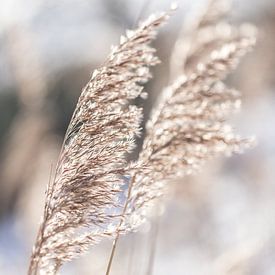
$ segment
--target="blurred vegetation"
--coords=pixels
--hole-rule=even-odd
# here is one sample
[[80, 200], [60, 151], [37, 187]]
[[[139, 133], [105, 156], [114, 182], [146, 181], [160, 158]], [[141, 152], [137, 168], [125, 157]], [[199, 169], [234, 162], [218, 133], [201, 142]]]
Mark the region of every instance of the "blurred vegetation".
[[[51, 166], [55, 163], [62, 139], [81, 90], [90, 77], [92, 70], [102, 63], [111, 45], [116, 43], [125, 29], [133, 27], [140, 17], [169, 6], [169, 1], [152, 1], [148, 2], [119, 0], [91, 1], [80, 0], [64, 2], [29, 1], [25, 7], [17, 1], [3, 3], [0, 22], [0, 164], [0, 274], [21, 274], [26, 268], [31, 246], [42, 209], [45, 187], [49, 177]], [[238, 128], [244, 133], [255, 134], [258, 138], [258, 146], [246, 155], [223, 162], [211, 163], [201, 175], [184, 179], [178, 187], [161, 222], [157, 258], [159, 268], [154, 273], [158, 275], [167, 274], [174, 268], [173, 274], [249, 274], [266, 275], [275, 274], [274, 260], [275, 204], [274, 198], [275, 192], [274, 178], [275, 152], [274, 140], [275, 136], [275, 80], [274, 76], [275, 62], [274, 48], [275, 44], [275, 4], [271, 1], [260, 1], [253, 3], [247, 0], [241, 3], [236, 0], [233, 20], [248, 20], [259, 27], [259, 43], [253, 54], [248, 56], [230, 81], [244, 93], [244, 106], [242, 114], [236, 118]], [[180, 1], [181, 9], [170, 24], [160, 35], [155, 45], [163, 62], [154, 72], [157, 77], [146, 86], [149, 96], [148, 102], [141, 101], [136, 104], [145, 104], [145, 121], [161, 89], [168, 81], [168, 61], [170, 48], [186, 14], [189, 14], [190, 1]], [[89, 274], [97, 268], [104, 267], [109, 244], [104, 244], [95, 250], [96, 267], [91, 267], [89, 256], [78, 261], [75, 266], [63, 274]], [[125, 266], [129, 260], [124, 241], [120, 252], [116, 269], [120, 272], [119, 265]], [[129, 236], [125, 242], [138, 243], [146, 242], [146, 234], [140, 233], [135, 237]], [[13, 249], [14, 265], [10, 266], [5, 252]], [[146, 254], [136, 243], [134, 253], [140, 255]], [[215, 267], [222, 272], [214, 273]], [[12, 247], [7, 247], [7, 238]], [[236, 266], [235, 272], [231, 266]]]

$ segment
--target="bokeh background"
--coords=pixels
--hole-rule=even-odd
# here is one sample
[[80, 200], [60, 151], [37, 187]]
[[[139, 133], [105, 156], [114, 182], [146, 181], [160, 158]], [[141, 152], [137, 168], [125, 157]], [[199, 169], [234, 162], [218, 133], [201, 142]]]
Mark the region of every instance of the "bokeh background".
[[[168, 9], [172, 1], [140, 0], [69, 0], [64, 1], [26, 0], [0, 0], [0, 198], [0, 275], [25, 274], [44, 203], [44, 194], [51, 170], [56, 161], [64, 133], [80, 92], [94, 69], [104, 61], [112, 44], [116, 44], [126, 29], [133, 28], [139, 20], [154, 12]], [[258, 42], [255, 51], [244, 58], [240, 66], [230, 77], [229, 83], [243, 92], [243, 112], [231, 118], [238, 131], [244, 135], [256, 135], [258, 142], [257, 146], [244, 154], [211, 162], [196, 175], [180, 179], [163, 212], [163, 216], [143, 226], [140, 232], [123, 238], [114, 261], [113, 274], [126, 275], [152, 274], [157, 275], [226, 275], [275, 275], [275, 74], [275, 0], [254, 1], [246, 0], [235, 0], [230, 19], [234, 23], [247, 21], [256, 25], [259, 30]], [[162, 61], [154, 70], [154, 78], [146, 86], [150, 98], [145, 102], [136, 102], [144, 105], [146, 119], [154, 102], [169, 78], [169, 58], [176, 38], [185, 19], [194, 15], [206, 1], [200, 0], [178, 1], [179, 9], [167, 25], [163, 28], [154, 44]], [[104, 275], [112, 242], [107, 241], [95, 247], [84, 257], [68, 265], [62, 270], [62, 274]], [[152, 273], [148, 271], [151, 254], [154, 254], [154, 267]], [[151, 250], [153, 241], [156, 245], [155, 252]]]

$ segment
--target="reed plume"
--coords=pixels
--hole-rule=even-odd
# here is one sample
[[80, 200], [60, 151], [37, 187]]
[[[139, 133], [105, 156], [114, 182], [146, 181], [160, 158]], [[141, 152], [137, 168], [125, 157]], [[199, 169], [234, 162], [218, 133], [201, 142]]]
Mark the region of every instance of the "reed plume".
[[193, 72], [199, 63], [206, 62], [212, 51], [217, 50], [225, 44], [235, 39], [239, 39], [251, 32], [251, 34], [255, 33], [255, 28], [251, 25], [246, 23], [236, 26], [229, 23], [227, 19], [231, 10], [231, 0], [210, 0], [206, 2], [206, 6], [199, 10], [195, 16], [192, 12], [190, 17], [184, 23], [171, 55], [170, 64], [170, 78], [173, 80], [182, 74], [188, 74]]
[[69, 261], [85, 252], [92, 245], [97, 243], [103, 238], [113, 236], [115, 231], [119, 216], [118, 210], [120, 206], [119, 194], [125, 182], [126, 166], [125, 156], [134, 146], [134, 137], [140, 134], [141, 109], [129, 103], [133, 99], [144, 95], [141, 85], [150, 79], [149, 67], [156, 65], [159, 61], [155, 54], [155, 49], [148, 44], [155, 38], [157, 28], [165, 22], [168, 17], [168, 13], [163, 13], [158, 16], [154, 15], [150, 17], [135, 30], [127, 32], [126, 36], [122, 36], [119, 46], [113, 48], [107, 60], [99, 70], [94, 71], [91, 79], [83, 90], [81, 94], [67, 131], [53, 178], [48, 186], [44, 211], [44, 215], [33, 251], [29, 268], [29, 274], [56, 274], [63, 263]]
[[244, 148], [252, 146], [253, 138], [242, 138], [234, 132], [233, 128], [225, 122], [230, 114], [240, 108], [240, 96], [239, 92], [226, 86], [221, 80], [238, 64], [239, 60], [255, 43], [255, 37], [243, 37], [242, 39], [226, 44], [219, 50], [213, 52], [206, 63], [201, 63], [191, 75], [180, 77], [163, 91], [163, 97], [159, 105], [153, 110], [151, 118], [148, 122], [146, 129], [147, 133], [139, 159], [133, 166], [131, 188], [126, 216], [130, 219], [129, 225], [137, 226], [146, 218], [148, 210], [155, 199], [163, 195], [167, 186], [166, 181], [197, 171], [206, 161], [220, 155], [230, 155], [234, 153], [242, 152]]
[[[110, 273], [110, 268], [120, 234], [120, 230], [126, 228], [130, 231], [134, 230], [145, 221], [157, 199], [163, 196], [169, 187], [169, 181], [194, 172], [201, 168], [206, 161], [220, 155], [230, 155], [234, 153], [239, 153], [253, 144], [253, 139], [240, 137], [226, 121], [231, 114], [240, 108], [241, 101], [239, 92], [226, 86], [222, 81], [238, 64], [242, 56], [252, 49], [255, 42], [255, 29], [247, 24], [235, 27], [223, 22], [223, 26], [229, 31], [223, 36], [216, 28], [228, 10], [225, 5], [221, 5], [221, 1], [212, 0], [202, 14], [194, 24], [193, 33], [184, 40], [185, 36], [179, 39], [181, 47], [177, 43], [171, 58], [171, 66], [172, 72], [171, 79], [175, 79], [163, 92], [160, 102], [153, 111], [151, 117], [147, 123], [144, 143], [137, 162], [131, 164], [129, 176], [130, 180], [127, 197], [121, 219], [114, 242], [106, 274]], [[208, 40], [203, 41], [199, 40], [202, 30], [207, 33]], [[176, 64], [172, 63], [176, 60]]]
[[[223, 39], [213, 37], [213, 41], [219, 41], [212, 50], [197, 60], [195, 66], [186, 67], [190, 60], [200, 52], [196, 50], [188, 52], [182, 60], [182, 65], [179, 76], [175, 75], [173, 82], [163, 91], [160, 103], [156, 106], [146, 126], [146, 135], [138, 160], [127, 164], [124, 156], [134, 148], [134, 138], [140, 134], [141, 109], [129, 103], [132, 99], [144, 96], [140, 84], [148, 81], [151, 76], [148, 68], [155, 65], [159, 62], [154, 49], [148, 45], [155, 38], [156, 30], [168, 18], [169, 12], [157, 16], [152, 16], [135, 30], [127, 32], [126, 37], [122, 37], [120, 45], [113, 48], [109, 57], [102, 67], [94, 72], [91, 79], [83, 90], [68, 128], [54, 175], [48, 186], [43, 220], [41, 224], [31, 259], [29, 274], [56, 274], [62, 264], [82, 254], [92, 245], [107, 237], [115, 238], [106, 274], [109, 274], [117, 242], [121, 234], [136, 230], [146, 219], [152, 207], [170, 186], [167, 182], [179, 176], [192, 173], [201, 167], [204, 162], [219, 155], [228, 155], [238, 152], [251, 145], [251, 139], [242, 138], [235, 134], [233, 128], [226, 122], [232, 113], [240, 108], [240, 96], [238, 92], [226, 86], [223, 81], [227, 74], [236, 67], [241, 57], [251, 49], [255, 42], [255, 37], [250, 33], [236, 28], [236, 34]], [[202, 18], [199, 25], [204, 26], [220, 16], [213, 14]], [[123, 191], [126, 187], [126, 198], [123, 198]]]

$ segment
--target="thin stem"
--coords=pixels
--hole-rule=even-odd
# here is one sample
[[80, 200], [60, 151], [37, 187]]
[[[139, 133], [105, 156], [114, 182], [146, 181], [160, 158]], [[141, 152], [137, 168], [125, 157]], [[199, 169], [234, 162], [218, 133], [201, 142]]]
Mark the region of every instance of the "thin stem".
[[130, 201], [129, 199], [131, 196], [133, 186], [134, 180], [135, 182], [136, 173], [135, 173], [132, 178], [129, 184], [129, 186], [126, 200], [121, 217], [119, 224], [116, 231], [116, 236], [113, 242], [112, 249], [109, 259], [107, 269], [105, 275], [109, 275], [110, 273], [111, 268], [115, 252], [119, 238], [120, 234], [119, 232], [123, 222], [123, 219], [125, 215]]
[[106, 275], [109, 275], [110, 273], [111, 268], [114, 256], [118, 241], [119, 237], [119, 234], [116, 234], [116, 237], [114, 241], [113, 242], [112, 248], [108, 264], [107, 268]]

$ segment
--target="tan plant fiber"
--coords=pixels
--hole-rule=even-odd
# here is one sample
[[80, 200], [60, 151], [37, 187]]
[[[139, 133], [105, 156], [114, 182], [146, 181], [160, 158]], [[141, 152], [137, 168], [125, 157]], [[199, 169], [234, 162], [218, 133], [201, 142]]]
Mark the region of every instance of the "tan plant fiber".
[[[146, 127], [146, 134], [141, 152], [137, 161], [127, 164], [124, 155], [134, 147], [134, 137], [140, 134], [141, 109], [129, 104], [129, 100], [143, 95], [140, 83], [146, 82], [150, 77], [148, 67], [157, 64], [158, 60], [154, 54], [155, 50], [147, 45], [155, 36], [157, 27], [167, 20], [168, 14], [150, 17], [136, 31], [128, 32], [127, 37], [123, 37], [120, 45], [114, 49], [102, 68], [94, 72], [93, 77], [84, 89], [81, 95], [67, 132], [54, 176], [48, 187], [44, 215], [31, 260], [29, 274], [55, 274], [63, 263], [80, 255], [92, 245], [107, 237], [114, 238], [114, 243], [106, 274], [110, 274], [111, 265], [118, 239], [121, 234], [136, 230], [138, 226], [144, 222], [157, 199], [163, 196], [170, 185], [166, 182], [179, 176], [192, 173], [201, 167], [204, 162], [219, 155], [230, 155], [252, 145], [252, 139], [242, 138], [235, 134], [233, 128], [226, 122], [232, 113], [240, 108], [240, 94], [233, 89], [227, 87], [222, 81], [237, 65], [241, 57], [251, 49], [255, 42], [255, 36], [250, 32], [240, 32], [221, 41], [202, 59], [187, 73], [183, 70], [168, 87], [163, 90], [160, 102], [154, 109]], [[122, 190], [126, 187], [124, 200]], [[192, 58], [193, 53], [186, 55]]]
[[238, 26], [235, 26], [228, 22], [227, 18], [231, 10], [231, 0], [208, 0], [204, 8], [198, 9], [197, 14], [191, 12], [189, 17], [183, 25], [180, 35], [176, 42], [173, 50], [171, 54], [170, 65], [170, 78], [174, 80], [183, 73], [188, 74], [193, 72], [198, 64], [202, 62], [206, 62], [211, 52], [218, 49], [226, 43], [236, 39], [242, 38], [242, 37], [255, 34], [256, 28], [250, 24], [244, 23]]
[[254, 27], [247, 24], [235, 27], [223, 22], [223, 18], [229, 10], [229, 1], [210, 0], [205, 10], [192, 23], [192, 27], [188, 30], [188, 24], [183, 27], [183, 33], [178, 40], [172, 53], [170, 62], [171, 70], [171, 80], [176, 79], [163, 91], [161, 100], [152, 113], [146, 127], [146, 135], [138, 161], [132, 164], [128, 192], [121, 219], [114, 242], [106, 274], [109, 274], [111, 266], [121, 229], [133, 230], [145, 221], [152, 208], [156, 203], [156, 199], [163, 196], [169, 187], [169, 181], [198, 170], [208, 160], [220, 155], [229, 155], [242, 152], [244, 148], [249, 147], [254, 143], [253, 138], [242, 138], [234, 133], [233, 128], [225, 122], [231, 114], [240, 109], [241, 101], [239, 92], [226, 86], [222, 81], [238, 64], [241, 57], [251, 50], [256, 41], [255, 37], [256, 31]]
[[195, 71], [189, 76], [180, 77], [163, 91], [163, 98], [159, 105], [153, 110], [151, 118], [147, 123], [146, 131], [147, 131], [142, 150], [131, 176], [131, 193], [128, 198], [128, 205], [126, 215], [132, 221], [127, 224], [136, 227], [147, 217], [147, 211], [155, 198], [162, 196], [167, 185], [165, 181], [197, 171], [206, 161], [216, 156], [242, 152], [244, 148], [249, 147], [253, 144], [253, 138], [242, 138], [234, 133], [233, 129], [226, 121], [229, 115], [240, 108], [240, 94], [236, 90], [226, 87], [222, 80], [238, 63], [239, 59], [255, 44], [255, 37], [246, 37], [224, 45], [218, 51], [214, 51], [207, 62], [199, 65]]
[[[222, 81], [238, 64], [241, 57], [249, 51], [255, 43], [255, 28], [246, 24], [239, 27], [234, 27], [226, 23], [221, 23], [222, 18], [228, 12], [228, 1], [211, 0], [204, 12], [194, 22], [189, 35], [181, 36], [177, 42], [171, 56], [171, 73], [178, 77], [163, 92], [160, 102], [153, 111], [151, 117], [147, 123], [145, 140], [137, 162], [133, 163], [129, 168], [130, 178], [129, 186], [121, 220], [118, 226], [111, 253], [106, 274], [109, 275], [112, 262], [121, 230], [133, 230], [145, 221], [152, 208], [156, 203], [156, 199], [164, 195], [169, 187], [167, 181], [192, 173], [200, 168], [206, 161], [219, 155], [229, 155], [233, 153], [240, 153], [244, 148], [249, 147], [254, 143], [252, 138], [242, 138], [234, 133], [233, 128], [225, 122], [231, 114], [239, 109], [241, 104], [239, 92], [226, 86]], [[208, 39], [202, 40], [200, 38], [203, 31]], [[221, 36], [221, 26], [228, 31]]]
[[113, 48], [107, 60], [99, 70], [94, 71], [92, 78], [83, 90], [76, 107], [67, 131], [53, 178], [50, 182], [47, 191], [44, 215], [33, 251], [29, 268], [29, 274], [56, 274], [62, 264], [82, 254], [93, 244], [97, 243], [103, 238], [113, 236], [115, 231], [118, 218], [119, 200], [119, 194], [124, 184], [125, 166], [126, 168], [125, 154], [134, 148], [134, 139], [140, 132], [140, 123], [142, 116], [142, 109], [128, 103], [131, 99], [144, 95], [141, 84], [147, 82], [151, 76], [148, 67], [156, 65], [159, 61], [155, 54], [155, 49], [148, 45], [156, 37], [156, 29], [166, 21], [169, 13], [163, 13], [158, 16], [154, 15], [150, 17], [135, 30], [127, 32], [126, 37], [122, 36], [119, 46]]

